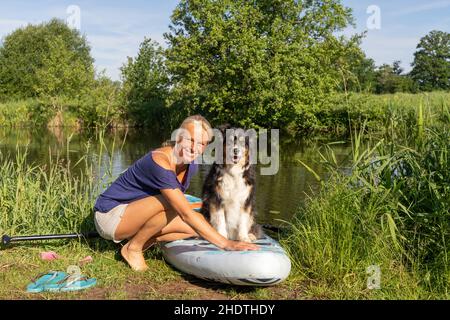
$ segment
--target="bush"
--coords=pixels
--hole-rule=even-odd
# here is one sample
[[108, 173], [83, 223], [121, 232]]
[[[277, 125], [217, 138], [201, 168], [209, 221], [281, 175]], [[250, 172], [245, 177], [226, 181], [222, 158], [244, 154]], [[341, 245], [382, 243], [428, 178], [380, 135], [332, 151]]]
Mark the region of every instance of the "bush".
[[82, 96], [76, 104], [70, 108], [77, 116], [81, 123], [85, 127], [96, 127], [100, 126], [105, 127], [118, 125], [124, 117], [124, 111], [120, 103], [120, 88], [118, 84], [113, 82], [108, 78], [102, 74], [101, 74], [95, 82], [92, 90]]

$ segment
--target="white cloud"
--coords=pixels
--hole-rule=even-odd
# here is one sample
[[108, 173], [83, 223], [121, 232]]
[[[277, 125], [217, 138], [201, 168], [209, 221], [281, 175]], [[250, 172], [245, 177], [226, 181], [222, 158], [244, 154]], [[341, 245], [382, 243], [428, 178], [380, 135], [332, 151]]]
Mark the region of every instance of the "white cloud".
[[[122, 33], [124, 34], [106, 35], [88, 35], [88, 40], [92, 49], [92, 55], [96, 62], [96, 66], [101, 69], [106, 67], [107, 73], [113, 80], [119, 80], [119, 68], [127, 61], [127, 57], [135, 57], [139, 49], [139, 46], [144, 39], [145, 35]], [[162, 35], [146, 35], [151, 37], [154, 41], [162, 40]]]
[[139, 46], [146, 36], [158, 42], [160, 45], [165, 46], [163, 34], [168, 28], [169, 18], [163, 15], [148, 10], [144, 11], [134, 8], [127, 8], [125, 12], [119, 8], [109, 7], [85, 7], [81, 6], [81, 31], [86, 33], [87, 39], [91, 46], [92, 50], [92, 55], [96, 62], [97, 70], [106, 69], [106, 73], [114, 80], [118, 80], [120, 72], [119, 68], [126, 62], [128, 56], [135, 57], [138, 51]]

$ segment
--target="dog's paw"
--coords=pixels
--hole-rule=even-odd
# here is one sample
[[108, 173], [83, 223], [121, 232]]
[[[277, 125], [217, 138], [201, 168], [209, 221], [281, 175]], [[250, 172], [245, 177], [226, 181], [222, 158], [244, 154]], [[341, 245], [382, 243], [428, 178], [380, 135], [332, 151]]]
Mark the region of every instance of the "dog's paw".
[[251, 235], [244, 235], [246, 236], [241, 235], [238, 237], [238, 241], [247, 242], [252, 242], [252, 240], [250, 236]]
[[249, 233], [248, 237], [250, 241], [254, 241], [258, 239], [257, 238], [253, 233]]

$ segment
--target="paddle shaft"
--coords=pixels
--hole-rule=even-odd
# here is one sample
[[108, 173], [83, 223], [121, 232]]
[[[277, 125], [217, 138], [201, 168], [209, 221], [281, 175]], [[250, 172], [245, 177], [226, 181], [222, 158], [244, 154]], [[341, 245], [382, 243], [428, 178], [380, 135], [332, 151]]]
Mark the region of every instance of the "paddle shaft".
[[2, 243], [3, 245], [7, 245], [12, 242], [29, 241], [43, 240], [62, 239], [86, 238], [94, 238], [99, 236], [98, 232], [93, 231], [84, 233], [62, 234], [43, 235], [21, 236], [11, 237], [7, 235], [3, 235], [2, 238]]
[[[64, 239], [87, 238], [95, 238], [100, 236], [96, 231], [91, 231], [84, 233], [62, 234], [41, 235], [23, 236], [19, 236], [11, 237], [8, 235], [3, 235], [1, 240], [2, 245], [7, 245], [13, 242], [30, 241], [52, 240], [55, 239]], [[268, 224], [263, 224], [262, 227], [269, 230], [277, 232], [283, 230], [283, 228], [275, 226]]]

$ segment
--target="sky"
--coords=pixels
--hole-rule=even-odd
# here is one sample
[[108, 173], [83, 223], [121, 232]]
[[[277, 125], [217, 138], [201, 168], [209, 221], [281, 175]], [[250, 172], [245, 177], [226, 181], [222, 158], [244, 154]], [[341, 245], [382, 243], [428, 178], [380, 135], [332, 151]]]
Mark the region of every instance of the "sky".
[[[29, 23], [36, 24], [56, 17], [67, 21], [80, 29], [81, 33], [87, 36], [97, 71], [105, 69], [107, 74], [114, 80], [120, 80], [120, 68], [127, 58], [136, 56], [140, 44], [146, 36], [167, 47], [163, 35], [168, 29], [171, 14], [179, 0], [161, 0], [95, 1], [73, 0], [69, 1], [43, 0], [28, 1], [22, 0], [0, 0], [0, 39], [14, 30]], [[390, 64], [399, 59], [406, 73], [410, 70], [414, 52], [421, 37], [433, 30], [450, 31], [450, 0], [341, 0], [345, 6], [352, 8], [356, 26], [347, 28], [342, 33], [347, 36], [364, 31], [368, 31], [362, 43], [362, 47], [368, 57], [374, 59], [377, 66], [386, 63]]]

